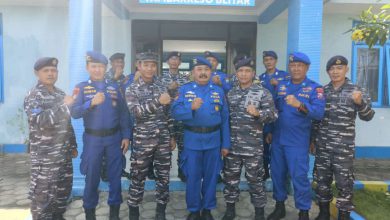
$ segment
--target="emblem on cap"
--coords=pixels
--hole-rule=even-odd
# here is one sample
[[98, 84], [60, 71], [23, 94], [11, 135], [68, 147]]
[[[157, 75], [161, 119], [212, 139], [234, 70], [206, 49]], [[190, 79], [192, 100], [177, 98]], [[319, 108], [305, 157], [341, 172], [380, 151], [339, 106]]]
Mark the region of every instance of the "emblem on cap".
[[207, 51], [205, 53], [206, 56], [210, 55], [210, 53], [211, 52]]
[[337, 59], [336, 62], [337, 65], [340, 65], [342, 63], [340, 59]]
[[195, 58], [192, 60], [193, 64], [193, 65], [197, 64], [197, 59]]
[[179, 53], [178, 51], [177, 56], [179, 56], [180, 58], [181, 54], [180, 51]]
[[292, 61], [294, 60], [294, 56], [292, 55], [290, 55], [289, 60]]
[[57, 60], [55, 59], [52, 60], [52, 65], [57, 65]]
[[254, 60], [250, 61], [250, 65], [254, 65], [254, 61], [252, 61]]
[[91, 56], [87, 55], [86, 58], [87, 61], [92, 61], [92, 60]]

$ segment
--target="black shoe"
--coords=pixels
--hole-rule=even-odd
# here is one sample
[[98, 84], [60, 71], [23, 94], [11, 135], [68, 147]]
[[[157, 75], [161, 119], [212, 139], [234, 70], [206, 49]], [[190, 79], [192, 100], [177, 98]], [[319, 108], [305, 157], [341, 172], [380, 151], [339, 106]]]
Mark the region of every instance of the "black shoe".
[[128, 179], [129, 181], [131, 178], [130, 173], [125, 171], [126, 170], [122, 169], [121, 177], [124, 177]]
[[109, 220], [120, 220], [119, 215], [120, 205], [110, 205], [109, 218]]
[[139, 207], [137, 206], [138, 207], [129, 206], [129, 220], [139, 220]]
[[319, 215], [314, 219], [317, 220], [330, 220], [330, 202], [319, 202], [319, 208], [320, 210]]
[[235, 217], [236, 216], [235, 211], [235, 203], [226, 203], [226, 210], [225, 214], [222, 219], [223, 220], [233, 220]]
[[264, 207], [255, 207], [255, 218], [253, 219], [258, 220], [265, 220], [264, 213]]
[[85, 209], [85, 214], [86, 220], [96, 220], [95, 209], [96, 208], [91, 208], [93, 209]]
[[277, 200], [274, 211], [267, 217], [267, 220], [279, 220], [285, 217], [286, 216], [286, 212], [285, 208], [284, 201], [278, 202]]
[[211, 210], [205, 209], [202, 210], [201, 219], [204, 220], [214, 220], [214, 219], [211, 213]]
[[179, 168], [178, 171], [178, 177], [182, 182], [186, 182], [186, 178], [182, 170]]
[[166, 208], [166, 204], [163, 204], [157, 203], [156, 211], [155, 220], [166, 220], [165, 212]]
[[53, 220], [65, 220], [64, 216], [63, 218], [63, 213], [54, 213], [53, 216]]
[[187, 216], [187, 220], [201, 220], [201, 216], [199, 211], [197, 212], [192, 212]]
[[350, 212], [346, 211], [339, 210], [338, 215], [338, 220], [350, 220]]
[[309, 220], [309, 214], [308, 210], [300, 210], [299, 215], [299, 216], [298, 220]]

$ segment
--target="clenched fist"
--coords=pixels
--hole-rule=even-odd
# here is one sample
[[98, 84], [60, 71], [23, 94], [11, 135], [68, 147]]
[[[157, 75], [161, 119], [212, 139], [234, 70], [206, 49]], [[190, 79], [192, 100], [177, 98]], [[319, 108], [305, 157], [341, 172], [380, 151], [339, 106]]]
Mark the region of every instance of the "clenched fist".
[[168, 90], [176, 90], [179, 86], [179, 84], [175, 81], [173, 82], [168, 86]]
[[362, 103], [362, 92], [360, 91], [353, 91], [352, 96], [353, 102], [358, 105], [361, 105]]
[[252, 116], [257, 117], [261, 114], [260, 113], [256, 108], [254, 105], [248, 105], [247, 108], [248, 115], [249, 114]]
[[196, 110], [200, 108], [203, 103], [203, 100], [200, 98], [195, 98], [192, 103], [191, 108], [192, 110]]
[[96, 106], [102, 104], [104, 102], [105, 98], [105, 97], [104, 93], [100, 92], [96, 93], [92, 100], [91, 104], [92, 106]]
[[160, 104], [165, 105], [166, 105], [170, 104], [171, 100], [171, 98], [168, 93], [164, 93], [160, 95], [159, 100]]
[[278, 85], [278, 81], [274, 78], [273, 77], [270, 81], [271, 85], [275, 86]]
[[289, 95], [287, 96], [286, 96], [285, 100], [287, 104], [295, 108], [298, 108], [301, 104], [302, 103], [298, 100], [296, 98], [294, 95]]
[[217, 75], [215, 77], [214, 75], [212, 79], [213, 83], [214, 83], [218, 85], [222, 85], [220, 77]]

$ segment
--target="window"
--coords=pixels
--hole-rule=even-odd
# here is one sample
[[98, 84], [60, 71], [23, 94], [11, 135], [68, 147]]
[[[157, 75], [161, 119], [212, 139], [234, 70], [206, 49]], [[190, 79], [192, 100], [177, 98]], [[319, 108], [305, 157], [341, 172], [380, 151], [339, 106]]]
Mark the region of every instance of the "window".
[[4, 102], [4, 81], [3, 74], [4, 76], [3, 58], [3, 28], [2, 15], [0, 12], [0, 102]]

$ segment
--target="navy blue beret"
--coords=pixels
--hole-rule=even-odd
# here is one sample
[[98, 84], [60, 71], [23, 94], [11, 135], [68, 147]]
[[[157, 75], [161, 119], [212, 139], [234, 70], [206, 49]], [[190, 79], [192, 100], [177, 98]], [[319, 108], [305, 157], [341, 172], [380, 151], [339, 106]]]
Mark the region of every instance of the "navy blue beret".
[[236, 70], [237, 70], [241, 67], [245, 66], [250, 67], [254, 69], [255, 67], [255, 62], [253, 58], [249, 57], [246, 57], [238, 61], [236, 65], [235, 66]]
[[37, 60], [34, 65], [34, 70], [38, 71], [43, 68], [49, 66], [55, 67], [57, 68], [58, 63], [58, 59], [53, 57], [42, 57]]
[[125, 54], [123, 53], [115, 53], [108, 59], [111, 61], [118, 59], [120, 59], [124, 60]]
[[204, 53], [204, 57], [207, 57], [205, 58], [211, 57], [215, 58], [218, 62], [220, 62], [220, 58], [218, 54], [210, 52], [211, 51], [205, 51]]
[[263, 58], [266, 57], [273, 57], [274, 59], [278, 59], [278, 57], [276, 53], [277, 52], [271, 51], [263, 51]]
[[309, 58], [306, 54], [299, 52], [294, 52], [289, 55], [289, 63], [296, 62], [301, 62], [305, 64], [310, 65], [311, 63], [311, 62]]
[[344, 56], [338, 55], [336, 56], [334, 56], [328, 60], [326, 67], [326, 71], [330, 71], [328, 70], [332, 67], [330, 66], [337, 65], [348, 65], [348, 61]]
[[143, 61], [147, 61], [158, 62], [158, 55], [156, 53], [150, 52], [143, 52], [138, 54], [138, 59], [136, 60]]
[[233, 65], [236, 66], [236, 64], [242, 59], [247, 58], [249, 57], [245, 54], [238, 54], [233, 60]]
[[86, 56], [86, 61], [88, 62], [97, 63], [101, 63], [105, 65], [109, 64], [107, 59], [104, 55], [99, 52], [95, 51], [87, 51]]
[[193, 57], [191, 64], [191, 69], [192, 69], [196, 66], [205, 65], [209, 67], [210, 68], [212, 68], [212, 66], [210, 62], [205, 58], [203, 57], [198, 56], [194, 58]]
[[167, 60], [168, 60], [172, 57], [177, 56], [175, 57], [181, 58], [181, 53], [177, 51], [173, 51], [169, 53], [166, 59]]

